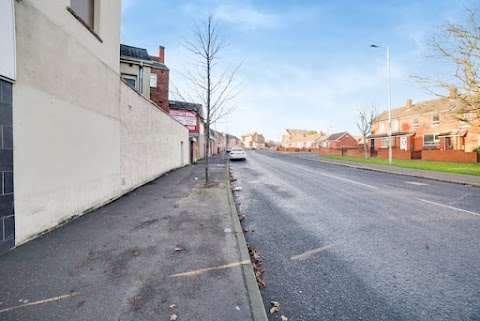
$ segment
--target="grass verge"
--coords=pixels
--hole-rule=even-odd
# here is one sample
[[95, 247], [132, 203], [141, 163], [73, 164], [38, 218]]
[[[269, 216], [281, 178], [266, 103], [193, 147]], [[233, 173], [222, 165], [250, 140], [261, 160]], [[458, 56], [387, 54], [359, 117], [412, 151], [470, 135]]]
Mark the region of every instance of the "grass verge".
[[[392, 159], [392, 166], [415, 169], [462, 174], [480, 176], [480, 163], [469, 163], [447, 162], [434, 161], [416, 160], [404, 160]], [[323, 155], [319, 157], [336, 160], [351, 161], [355, 162], [379, 165], [388, 165], [388, 159], [375, 157], [366, 159], [362, 157], [346, 156]]]

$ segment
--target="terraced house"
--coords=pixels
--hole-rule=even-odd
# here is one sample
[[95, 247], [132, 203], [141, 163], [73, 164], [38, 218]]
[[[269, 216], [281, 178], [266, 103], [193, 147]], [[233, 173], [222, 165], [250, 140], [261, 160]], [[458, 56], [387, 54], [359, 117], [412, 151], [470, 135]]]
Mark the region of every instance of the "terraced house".
[[[407, 100], [405, 106], [391, 110], [391, 124], [392, 148], [394, 158], [414, 158], [476, 162], [477, 156], [473, 152], [480, 144], [480, 128], [473, 112], [462, 113], [462, 100], [456, 89], [452, 89], [449, 96], [433, 100], [413, 104], [411, 99]], [[371, 135], [367, 137], [369, 138], [370, 151], [378, 151], [378, 156], [384, 156], [388, 147], [389, 138], [388, 133], [388, 111], [384, 111], [376, 119], [372, 127]]]

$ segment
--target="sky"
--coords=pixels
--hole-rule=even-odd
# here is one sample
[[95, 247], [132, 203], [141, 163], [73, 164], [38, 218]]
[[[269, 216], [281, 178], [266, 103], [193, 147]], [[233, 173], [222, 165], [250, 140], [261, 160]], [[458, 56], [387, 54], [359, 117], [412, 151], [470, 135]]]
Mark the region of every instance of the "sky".
[[[439, 32], [439, 27], [446, 22], [461, 22], [465, 17], [465, 8], [475, 8], [476, 0], [455, 1], [451, 0], [352, 1], [348, 0], [223, 0], [169, 0], [122, 0], [121, 43], [147, 49], [150, 55], [157, 55], [158, 46], [165, 46], [165, 63], [170, 70], [170, 89], [176, 87], [183, 92], [188, 91], [183, 75], [191, 67], [192, 55], [184, 48], [185, 41], [191, 40], [194, 25], [203, 23], [208, 12], [212, 12], [222, 33], [228, 38], [229, 45], [222, 53], [219, 68], [242, 64], [235, 78], [240, 91], [232, 102], [235, 111], [213, 125], [214, 129], [238, 136], [255, 131], [263, 134], [267, 140], [280, 141], [285, 129], [307, 129], [331, 133], [347, 131], [354, 135], [359, 135], [357, 109], [374, 104], [380, 112], [388, 109], [387, 71], [386, 46], [390, 52], [391, 108], [404, 106], [407, 99], [413, 99], [413, 103], [435, 98], [415, 81], [414, 76], [444, 77], [451, 74], [452, 66], [445, 61], [433, 58], [427, 44], [430, 38]], [[384, 48], [370, 48], [371, 43]], [[180, 99], [171, 93], [170, 99]]]

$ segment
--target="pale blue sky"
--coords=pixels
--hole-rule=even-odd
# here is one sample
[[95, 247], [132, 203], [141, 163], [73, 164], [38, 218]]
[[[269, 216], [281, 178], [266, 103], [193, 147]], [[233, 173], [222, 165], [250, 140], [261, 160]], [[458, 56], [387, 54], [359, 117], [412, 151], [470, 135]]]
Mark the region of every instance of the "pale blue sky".
[[412, 79], [412, 75], [447, 75], [450, 67], [442, 61], [429, 59], [425, 43], [446, 20], [457, 22], [464, 18], [464, 7], [473, 8], [477, 2], [472, 0], [374, 1], [331, 0], [321, 1], [254, 0], [234, 1], [194, 0], [188, 1], [122, 0], [122, 43], [148, 49], [150, 54], [156, 55], [159, 44], [165, 46], [166, 65], [171, 69], [171, 81], [182, 89], [181, 71], [188, 67], [189, 54], [182, 46], [183, 38], [190, 38], [193, 22], [201, 22], [208, 10], [214, 12], [224, 33], [228, 36], [231, 45], [223, 56], [226, 61], [234, 63], [244, 61], [237, 78], [242, 84], [242, 92], [235, 98], [236, 111], [215, 128], [239, 136], [248, 132], [259, 131], [268, 139], [279, 141], [285, 128], [321, 130], [330, 133], [345, 130], [358, 135], [356, 108], [368, 104], [375, 104], [381, 112], [387, 108], [386, 50], [370, 48], [371, 44], [390, 47], [392, 108], [403, 106], [409, 97], [415, 102], [433, 98]]

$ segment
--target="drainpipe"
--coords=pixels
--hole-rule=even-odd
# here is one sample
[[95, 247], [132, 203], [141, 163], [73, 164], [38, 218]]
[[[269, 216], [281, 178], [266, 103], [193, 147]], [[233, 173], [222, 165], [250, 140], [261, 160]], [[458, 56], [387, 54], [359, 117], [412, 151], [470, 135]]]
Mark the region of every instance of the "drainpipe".
[[140, 94], [144, 95], [143, 90], [143, 81], [144, 75], [143, 66], [143, 62], [140, 62], [139, 73], [139, 90]]

